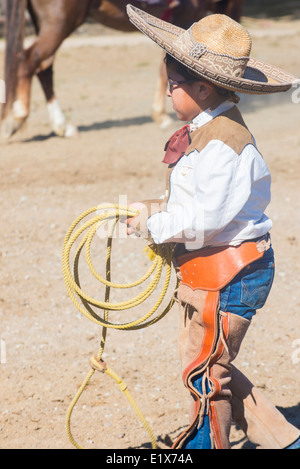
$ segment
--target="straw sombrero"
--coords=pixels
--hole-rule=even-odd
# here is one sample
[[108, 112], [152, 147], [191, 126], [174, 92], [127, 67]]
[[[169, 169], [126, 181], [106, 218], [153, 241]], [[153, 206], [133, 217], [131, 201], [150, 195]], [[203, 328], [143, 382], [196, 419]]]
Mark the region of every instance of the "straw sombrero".
[[251, 94], [263, 94], [286, 91], [299, 80], [296, 77], [276, 67], [250, 57], [252, 42], [249, 32], [239, 24], [226, 15], [216, 14], [207, 16], [192, 25], [189, 29], [185, 30], [153, 16], [129, 4], [127, 10], [130, 21], [143, 33], [153, 40], [169, 54], [182, 63], [199, 76], [208, 80], [219, 86], [233, 91]]

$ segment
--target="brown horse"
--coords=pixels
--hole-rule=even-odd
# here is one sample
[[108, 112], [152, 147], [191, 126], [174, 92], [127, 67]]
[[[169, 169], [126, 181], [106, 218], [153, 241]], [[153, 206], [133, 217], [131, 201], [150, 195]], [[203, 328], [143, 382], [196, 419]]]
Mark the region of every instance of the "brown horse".
[[[6, 100], [2, 110], [2, 135], [7, 138], [14, 134], [22, 125], [29, 115], [31, 86], [32, 78], [36, 74], [42, 86], [47, 103], [51, 125], [54, 132], [61, 136], [67, 136], [70, 129], [60, 108], [54, 92], [53, 75], [53, 68], [54, 56], [64, 39], [68, 36], [89, 17], [106, 26], [122, 31], [135, 31], [135, 27], [129, 22], [126, 12], [127, 1], [121, 0], [6, 0], [6, 55], [5, 66]], [[243, 0], [161, 0], [157, 3], [137, 0], [129, 2], [133, 5], [148, 12], [154, 16], [167, 18], [172, 23], [187, 29], [191, 24], [204, 16], [208, 10], [217, 13], [224, 13], [239, 21], [240, 19]], [[156, 121], [165, 122], [168, 118], [164, 109], [164, 102], [166, 86], [166, 74], [162, 65], [159, 83], [153, 104], [152, 116]], [[30, 46], [24, 49], [23, 44], [24, 35], [25, 13], [26, 8], [29, 13], [36, 31], [36, 39]]]

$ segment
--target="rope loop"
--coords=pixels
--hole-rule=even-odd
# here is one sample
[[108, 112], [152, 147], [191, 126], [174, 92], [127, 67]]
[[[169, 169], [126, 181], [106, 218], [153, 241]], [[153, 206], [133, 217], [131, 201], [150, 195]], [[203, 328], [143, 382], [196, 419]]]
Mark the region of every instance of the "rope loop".
[[[161, 312], [154, 316], [165, 298], [170, 285], [172, 268], [173, 244], [158, 245], [154, 244], [147, 246], [145, 250], [149, 259], [152, 263], [145, 274], [134, 282], [126, 284], [119, 284], [111, 281], [111, 259], [113, 234], [120, 219], [138, 215], [137, 212], [130, 209], [126, 206], [122, 206], [115, 204], [103, 204], [88, 210], [79, 216], [71, 225], [65, 237], [63, 248], [62, 263], [64, 281], [69, 295], [76, 308], [85, 316], [98, 325], [102, 326], [102, 335], [99, 350], [97, 356], [90, 359], [91, 369], [71, 403], [67, 412], [66, 423], [68, 436], [72, 444], [79, 449], [83, 449], [72, 436], [70, 425], [72, 411], [95, 371], [99, 371], [108, 375], [118, 384], [119, 388], [126, 396], [149, 435], [151, 440], [152, 447], [156, 449], [156, 441], [153, 433], [143, 415], [131, 396], [125, 383], [101, 358], [105, 345], [107, 329], [111, 328], [121, 330], [136, 330], [150, 326], [164, 317], [170, 310], [174, 303], [174, 295]], [[87, 294], [81, 287], [79, 280], [79, 259], [84, 250], [85, 258], [90, 271], [95, 279], [105, 286], [104, 300], [100, 301]], [[106, 271], [105, 278], [98, 273], [93, 265], [91, 253], [91, 246], [98, 229], [109, 224], [106, 249]], [[152, 308], [141, 317], [131, 321], [120, 323], [115, 323], [109, 320], [109, 312], [128, 310], [140, 305], [148, 299], [158, 287], [163, 276], [164, 276], [160, 292]], [[140, 285], [149, 279], [149, 285], [140, 293], [128, 300], [120, 302], [110, 302], [110, 289], [129, 289]], [[75, 247], [73, 273], [71, 269], [71, 252]], [[99, 310], [103, 310], [103, 316], [99, 316]]]

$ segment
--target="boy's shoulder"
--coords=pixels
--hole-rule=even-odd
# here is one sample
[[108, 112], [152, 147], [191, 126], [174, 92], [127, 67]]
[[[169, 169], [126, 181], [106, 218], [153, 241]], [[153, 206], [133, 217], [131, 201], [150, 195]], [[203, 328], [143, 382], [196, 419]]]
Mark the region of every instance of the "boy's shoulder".
[[216, 117], [190, 134], [191, 139], [191, 143], [186, 152], [187, 154], [195, 150], [199, 151], [199, 152], [203, 150], [211, 140], [218, 140], [222, 142], [233, 149], [239, 155], [247, 144], [254, 144], [253, 138], [244, 121], [240, 112], [236, 106], [234, 107]]

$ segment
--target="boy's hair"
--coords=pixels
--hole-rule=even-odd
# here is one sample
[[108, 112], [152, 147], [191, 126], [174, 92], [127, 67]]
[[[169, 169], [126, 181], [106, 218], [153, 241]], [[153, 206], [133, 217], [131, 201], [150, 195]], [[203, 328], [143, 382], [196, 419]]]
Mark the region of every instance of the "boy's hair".
[[[189, 80], [194, 79], [194, 81], [209, 81], [200, 77], [194, 73], [187, 67], [168, 54], [167, 53], [164, 60], [167, 67], [168, 66], [174, 65], [177, 72], [184, 77], [182, 78]], [[236, 105], [240, 100], [240, 99], [235, 92], [226, 89], [215, 85], [209, 82], [214, 86], [218, 93], [220, 95], [224, 97], [224, 99], [234, 102]]]

